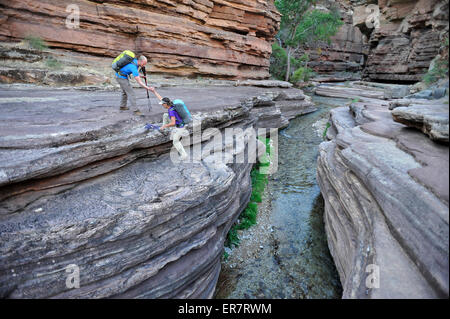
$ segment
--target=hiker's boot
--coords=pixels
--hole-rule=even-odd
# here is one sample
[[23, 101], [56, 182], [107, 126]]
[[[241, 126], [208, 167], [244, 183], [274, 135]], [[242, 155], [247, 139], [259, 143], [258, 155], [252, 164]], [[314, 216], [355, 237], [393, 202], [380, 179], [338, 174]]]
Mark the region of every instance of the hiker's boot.
[[159, 130], [159, 131], [162, 135], [167, 136], [171, 133], [170, 132], [168, 129], [162, 129], [164, 130]]
[[141, 117], [145, 117], [144, 116], [140, 111], [141, 110], [136, 110], [135, 109], [134, 114]]
[[120, 109], [121, 110], [126, 111], [124, 110], [129, 110], [129, 108], [125, 106], [121, 106]]

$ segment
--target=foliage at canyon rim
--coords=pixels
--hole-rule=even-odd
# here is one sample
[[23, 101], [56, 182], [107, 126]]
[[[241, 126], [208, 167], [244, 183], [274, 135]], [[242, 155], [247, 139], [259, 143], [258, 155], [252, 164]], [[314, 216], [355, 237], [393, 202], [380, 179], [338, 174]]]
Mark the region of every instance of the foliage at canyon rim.
[[337, 33], [342, 23], [338, 9], [333, 6], [328, 13], [314, 8], [317, 0], [276, 0], [275, 4], [278, 10], [282, 15], [280, 30], [276, 37], [277, 43], [272, 46], [273, 52], [271, 58], [270, 73], [277, 79], [294, 82], [303, 81], [307, 81], [313, 72], [308, 66], [309, 55], [303, 55], [299, 58], [295, 57], [299, 49], [308, 43], [319, 41], [325, 41], [330, 43], [330, 38]]
[[[423, 81], [426, 85], [430, 85], [435, 83], [441, 79], [448, 77], [449, 68], [448, 55], [447, 57], [437, 56], [433, 66], [430, 69], [425, 76], [424, 75]], [[448, 52], [449, 46], [449, 39], [450, 38], [446, 37], [443, 42], [442, 49], [447, 52]]]
[[24, 38], [24, 41], [29, 47], [39, 51], [42, 51], [48, 49], [48, 46], [46, 42], [41, 38], [37, 36], [31, 35], [29, 35]]

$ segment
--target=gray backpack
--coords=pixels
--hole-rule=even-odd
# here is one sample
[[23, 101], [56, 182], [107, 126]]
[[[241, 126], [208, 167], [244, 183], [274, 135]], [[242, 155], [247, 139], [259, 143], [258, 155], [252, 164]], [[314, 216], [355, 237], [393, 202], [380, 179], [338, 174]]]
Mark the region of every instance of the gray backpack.
[[188, 109], [183, 101], [179, 99], [177, 99], [173, 101], [173, 107], [177, 113], [178, 113], [182, 120], [185, 125], [191, 122], [192, 122], [192, 117]]

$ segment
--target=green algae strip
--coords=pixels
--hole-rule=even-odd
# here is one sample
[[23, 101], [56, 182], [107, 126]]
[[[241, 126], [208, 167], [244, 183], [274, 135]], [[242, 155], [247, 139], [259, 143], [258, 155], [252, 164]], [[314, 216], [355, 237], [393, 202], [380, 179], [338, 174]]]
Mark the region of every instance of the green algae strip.
[[[246, 207], [239, 217], [239, 222], [233, 225], [228, 234], [226, 239], [225, 246], [231, 248], [239, 246], [240, 239], [237, 231], [248, 229], [257, 223], [258, 203], [262, 203], [262, 195], [268, 182], [268, 175], [260, 172], [260, 167], [266, 167], [270, 165], [270, 156], [271, 152], [270, 143], [270, 138], [258, 137], [266, 146], [266, 151], [258, 163], [254, 165], [250, 174], [252, 186], [252, 192], [249, 204]], [[228, 254], [225, 251], [224, 258], [228, 259]]]

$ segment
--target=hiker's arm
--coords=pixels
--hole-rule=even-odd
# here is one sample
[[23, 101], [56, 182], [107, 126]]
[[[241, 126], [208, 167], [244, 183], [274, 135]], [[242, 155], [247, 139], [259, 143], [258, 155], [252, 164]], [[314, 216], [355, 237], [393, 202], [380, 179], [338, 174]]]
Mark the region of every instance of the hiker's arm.
[[172, 116], [171, 118], [171, 122], [162, 126], [160, 129], [160, 130], [164, 129], [168, 127], [171, 127], [176, 125], [176, 120], [175, 116]]
[[157, 91], [153, 88], [151, 88], [150, 91], [152, 91], [159, 100], [161, 101], [162, 99], [161, 95], [159, 95]]
[[143, 83], [142, 78], [141, 80], [140, 76], [136, 76], [135, 79], [138, 84], [144, 88], [148, 90], [152, 91], [153, 88], [149, 87]]

